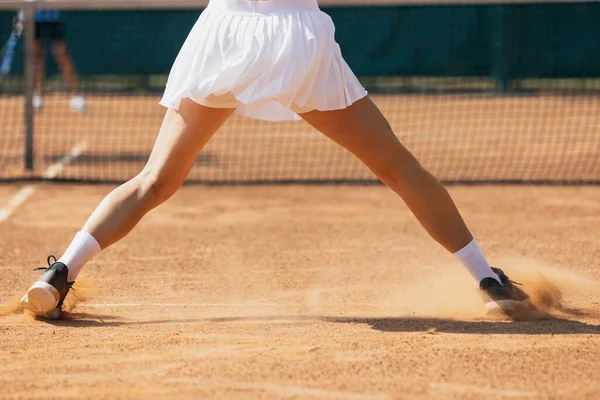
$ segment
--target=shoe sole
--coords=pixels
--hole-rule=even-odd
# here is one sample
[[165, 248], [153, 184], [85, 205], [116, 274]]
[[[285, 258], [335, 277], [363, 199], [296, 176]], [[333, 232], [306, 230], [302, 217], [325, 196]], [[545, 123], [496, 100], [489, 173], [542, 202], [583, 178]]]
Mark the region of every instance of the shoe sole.
[[26, 309], [32, 312], [37, 316], [44, 317], [52, 317], [53, 313], [52, 311], [56, 309], [60, 296], [56, 288], [46, 282], [40, 281], [36, 281], [29, 289], [26, 295], [21, 300], [21, 305]]

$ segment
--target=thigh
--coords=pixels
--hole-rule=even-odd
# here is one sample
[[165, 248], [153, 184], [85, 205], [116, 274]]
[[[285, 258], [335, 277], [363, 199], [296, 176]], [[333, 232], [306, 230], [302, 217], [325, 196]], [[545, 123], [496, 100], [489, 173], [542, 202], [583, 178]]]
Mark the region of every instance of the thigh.
[[63, 40], [52, 40], [51, 45], [52, 52], [54, 56], [59, 57], [64, 57], [66, 54], [67, 50], [67, 46], [65, 41]]
[[183, 181], [189, 172], [199, 151], [203, 148], [213, 135], [229, 117], [235, 109], [223, 108], [211, 108], [200, 105], [188, 99], [183, 99], [178, 110], [169, 109], [166, 114], [144, 172], [151, 173], [159, 180], [167, 179], [176, 182]]
[[34, 42], [34, 53], [37, 58], [38, 58], [42, 57], [44, 52], [44, 48], [42, 40], [38, 39], [37, 38]]
[[388, 122], [377, 107], [368, 96], [343, 109], [331, 111], [312, 111], [300, 115], [305, 121], [335, 142], [354, 154], [372, 169], [382, 166], [392, 161], [399, 162], [415, 159], [410, 152], [402, 145], [392, 130]]

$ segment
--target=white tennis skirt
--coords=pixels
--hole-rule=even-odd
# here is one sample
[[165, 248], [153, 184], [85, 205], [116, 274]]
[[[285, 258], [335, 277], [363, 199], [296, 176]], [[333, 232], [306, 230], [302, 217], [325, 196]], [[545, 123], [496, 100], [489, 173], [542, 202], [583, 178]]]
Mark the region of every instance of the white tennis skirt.
[[270, 121], [279, 121], [299, 119], [298, 114], [315, 110], [342, 110], [368, 94], [342, 57], [340, 49], [334, 38], [334, 25], [330, 17], [319, 9], [316, 0], [211, 0], [193, 28], [177, 56], [169, 76], [165, 92], [160, 104], [177, 110], [183, 98], [189, 98], [198, 103], [212, 108], [236, 108], [236, 113], [243, 116]]

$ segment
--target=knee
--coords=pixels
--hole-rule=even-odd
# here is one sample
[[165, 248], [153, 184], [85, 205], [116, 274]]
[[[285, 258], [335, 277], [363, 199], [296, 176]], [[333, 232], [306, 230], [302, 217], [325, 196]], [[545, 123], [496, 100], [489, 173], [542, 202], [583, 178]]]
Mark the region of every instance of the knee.
[[44, 51], [41, 45], [39, 45], [36, 41], [36, 44], [34, 48], [34, 56], [37, 61], [39, 61], [43, 59], [44, 55]]
[[66, 56], [67, 56], [66, 47], [67, 46], [62, 43], [53, 43], [52, 46], [52, 53], [56, 60], [60, 62], [64, 60], [65, 60]]
[[172, 196], [178, 189], [181, 185], [182, 182], [167, 176], [166, 174], [154, 171], [152, 168], [145, 168], [135, 179], [138, 198], [142, 199], [149, 207], [154, 207], [162, 203]]
[[378, 178], [389, 186], [394, 186], [412, 184], [420, 180], [426, 172], [418, 160], [406, 148], [400, 145], [383, 150], [378, 164], [374, 171]]

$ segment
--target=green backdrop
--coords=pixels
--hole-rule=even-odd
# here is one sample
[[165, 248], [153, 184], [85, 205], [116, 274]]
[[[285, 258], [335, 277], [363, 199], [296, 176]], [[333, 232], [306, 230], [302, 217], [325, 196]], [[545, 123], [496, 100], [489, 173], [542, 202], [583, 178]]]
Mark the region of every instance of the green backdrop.
[[[386, 6], [323, 8], [336, 23], [336, 37], [347, 61], [358, 76], [490, 76], [502, 81], [523, 78], [600, 77], [600, 3], [571, 3], [561, 4], [463, 5], [419, 6]], [[181, 45], [201, 10], [154, 10], [150, 11], [73, 11], [64, 13], [68, 40], [80, 74], [85, 75], [109, 74], [138, 75], [167, 73]], [[0, 16], [0, 30], [8, 38], [12, 13], [2, 12]], [[18, 74], [22, 71], [21, 56], [19, 52], [13, 73]], [[49, 59], [50, 73], [57, 71]]]

